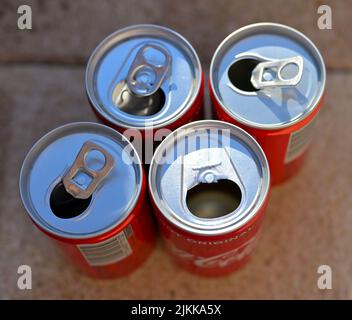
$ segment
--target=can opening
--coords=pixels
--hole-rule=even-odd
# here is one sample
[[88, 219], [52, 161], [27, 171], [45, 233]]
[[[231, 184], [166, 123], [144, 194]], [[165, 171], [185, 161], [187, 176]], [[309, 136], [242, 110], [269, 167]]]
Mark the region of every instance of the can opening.
[[148, 96], [138, 96], [130, 92], [126, 87], [121, 90], [118, 85], [115, 89], [113, 93], [113, 100], [115, 105], [122, 111], [132, 115], [141, 116], [148, 116], [153, 115], [159, 112], [163, 107], [165, 103], [166, 97], [164, 91], [160, 88], [154, 93]]
[[201, 183], [188, 190], [186, 198], [186, 203], [191, 213], [196, 216], [202, 218], [218, 218], [226, 215], [234, 211], [240, 204], [242, 196], [241, 190], [235, 182], [226, 179], [222, 179], [215, 183]]
[[254, 69], [260, 62], [259, 60], [251, 58], [245, 58], [235, 61], [230, 67], [228, 71], [228, 75], [229, 79], [234, 86], [240, 90], [248, 92], [259, 91], [252, 85], [251, 80], [252, 73]]
[[70, 194], [66, 190], [64, 185], [61, 180], [54, 188], [51, 193], [50, 198], [50, 205], [51, 209], [55, 216], [60, 218], [65, 219], [73, 218], [83, 213], [87, 208], [91, 202], [92, 196], [86, 199], [79, 199], [75, 198]]

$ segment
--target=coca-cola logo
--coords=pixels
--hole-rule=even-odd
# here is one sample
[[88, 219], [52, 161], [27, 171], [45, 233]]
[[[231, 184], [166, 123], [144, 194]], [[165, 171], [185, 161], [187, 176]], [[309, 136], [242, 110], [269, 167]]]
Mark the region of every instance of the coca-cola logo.
[[169, 241], [168, 246], [176, 256], [184, 260], [191, 260], [195, 265], [199, 267], [204, 268], [225, 267], [233, 263], [238, 262], [245, 258], [247, 256], [251, 254], [254, 249], [256, 243], [257, 237], [255, 236], [240, 246], [236, 248], [226, 252], [217, 255], [205, 257], [201, 256], [198, 256], [175, 247]]

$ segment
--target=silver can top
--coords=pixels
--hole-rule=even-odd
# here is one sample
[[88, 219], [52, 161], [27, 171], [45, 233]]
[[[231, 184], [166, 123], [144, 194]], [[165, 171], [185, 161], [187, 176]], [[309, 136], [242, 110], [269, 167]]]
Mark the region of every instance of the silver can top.
[[68, 124], [55, 129], [44, 136], [31, 148], [24, 161], [21, 171], [19, 184], [22, 201], [27, 211], [36, 224], [48, 232], [66, 238], [88, 238], [102, 234], [112, 229], [122, 222], [134, 208], [140, 194], [143, 176], [142, 167], [137, 153], [131, 143], [122, 135], [109, 127], [94, 123], [82, 123]]
[[250, 135], [238, 127], [224, 122], [212, 120], [202, 120], [185, 125], [168, 135], [157, 149], [152, 160], [149, 175], [149, 187], [153, 198], [157, 206], [165, 218], [172, 223], [182, 229], [195, 234], [208, 235], [214, 235], [223, 234], [237, 229], [244, 225], [254, 217], [262, 206], [269, 192], [270, 178], [268, 163], [260, 146]]
[[88, 62], [86, 70], [86, 91], [94, 109], [103, 117], [112, 123], [121, 127], [142, 129], [152, 126], [156, 128], [165, 126], [181, 117], [190, 107], [196, 98], [200, 90], [202, 78], [202, 72], [199, 59], [195, 51], [188, 41], [176, 32], [164, 27], [153, 25], [134, 25], [115, 32], [102, 41], [93, 52]]
[[294, 29], [284, 25], [272, 23], [256, 23], [239, 29], [228, 36], [218, 47], [212, 59], [210, 70], [210, 81], [216, 98], [227, 113], [239, 122], [252, 127], [267, 129], [277, 129], [289, 126], [301, 120], [313, 111], [322, 97], [325, 88], [326, 74], [323, 58], [316, 47], [306, 36]]

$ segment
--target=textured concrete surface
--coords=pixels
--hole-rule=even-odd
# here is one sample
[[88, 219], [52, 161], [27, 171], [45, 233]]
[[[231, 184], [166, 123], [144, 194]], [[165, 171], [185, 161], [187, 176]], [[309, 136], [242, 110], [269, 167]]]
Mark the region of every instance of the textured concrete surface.
[[[319, 45], [328, 67], [352, 67], [352, 60], [348, 54], [352, 40], [352, 33], [348, 32], [350, 25], [350, 14], [352, 10], [352, 2], [348, 0], [272, 0], [268, 1], [256, 0], [243, 0], [239, 1], [229, 0], [194, 0], [190, 1], [184, 0], [94, 0], [90, 1], [80, 0], [56, 0], [52, 1], [36, 0], [23, 1], [19, 0], [2, 0], [0, 6], [0, 17], [1, 21], [0, 36], [2, 40], [0, 48], [0, 61], [37, 61], [79, 63], [84, 63], [93, 49], [105, 36], [118, 29], [134, 23], [151, 23], [169, 26], [184, 35], [194, 46], [199, 53], [201, 59], [205, 64], [209, 62], [214, 51], [223, 38], [236, 29], [247, 24], [258, 22], [269, 21], [287, 24], [303, 32]], [[18, 4], [30, 4], [33, 12], [33, 27], [31, 31], [20, 32], [16, 29]], [[320, 30], [317, 26], [318, 15], [317, 8], [322, 4], [327, 4], [332, 8], [333, 30]]]
[[[144, 298], [269, 299], [309, 299], [352, 298], [352, 257], [351, 252], [352, 205], [351, 188], [352, 114], [352, 72], [345, 69], [351, 59], [339, 46], [351, 49], [347, 34], [337, 30], [333, 37], [328, 31], [318, 31], [312, 21], [307, 21], [306, 16], [315, 17], [314, 6], [319, 2], [309, 1], [303, 6], [301, 1], [272, 1], [273, 9], [280, 9], [281, 15], [255, 5], [256, 1], [247, 1], [250, 10], [244, 10], [245, 4], [237, 2], [231, 10], [224, 10], [219, 1], [210, 6], [208, 1], [196, 1], [191, 12], [178, 2], [171, 9], [171, 1], [160, 2], [156, 10], [151, 10], [153, 1], [142, 1], [139, 10], [131, 10], [137, 7], [137, 1], [132, 1], [130, 18], [119, 13], [121, 18], [112, 23], [114, 14], [126, 8], [123, 1], [117, 3], [114, 10], [110, 10], [107, 2], [101, 1], [102, 5], [92, 4], [92, 9], [80, 10], [80, 2], [50, 1], [36, 2], [38, 7], [47, 8], [48, 16], [38, 16], [38, 22], [48, 27], [48, 33], [37, 31], [29, 40], [18, 31], [14, 32], [8, 17], [14, 6], [12, 1], [2, 1], [0, 18], [8, 27], [0, 31], [5, 37], [0, 50], [0, 139], [0, 298], [59, 298], [98, 298], [123, 299]], [[273, 189], [261, 241], [250, 264], [242, 271], [221, 279], [202, 279], [174, 267], [160, 244], [144, 266], [128, 277], [109, 281], [99, 281], [86, 278], [69, 265], [30, 222], [20, 202], [18, 194], [18, 173], [25, 154], [34, 142], [49, 130], [62, 124], [74, 121], [95, 120], [85, 98], [83, 85], [84, 69], [80, 64], [103, 35], [122, 25], [137, 22], [166, 22], [171, 26], [175, 26], [196, 44], [204, 61], [208, 61], [214, 48], [226, 33], [250, 20], [283, 20], [290, 6], [295, 6], [305, 14], [291, 17], [292, 25], [304, 26], [306, 33], [316, 38], [318, 46], [326, 51], [326, 59], [330, 65], [328, 77], [326, 100], [317, 122], [314, 144], [303, 170], [289, 182]], [[17, 267], [23, 264], [31, 265], [33, 274], [33, 290], [23, 292], [17, 288]], [[317, 289], [317, 267], [323, 264], [331, 265], [333, 275], [333, 289], [325, 291]], [[338, 18], [338, 14], [344, 15], [350, 5], [338, 0], [345, 5], [336, 10], [334, 22], [338, 25], [345, 23]], [[200, 19], [196, 30], [204, 30], [198, 34], [192, 33], [190, 17]], [[64, 2], [68, 6], [67, 13], [55, 13], [52, 8], [61, 7]], [[89, 18], [94, 12], [101, 17], [93, 26]], [[60, 64], [42, 64], [41, 60]], [[325, 1], [337, 5], [338, 1]], [[168, 15], [161, 15], [168, 8]]]

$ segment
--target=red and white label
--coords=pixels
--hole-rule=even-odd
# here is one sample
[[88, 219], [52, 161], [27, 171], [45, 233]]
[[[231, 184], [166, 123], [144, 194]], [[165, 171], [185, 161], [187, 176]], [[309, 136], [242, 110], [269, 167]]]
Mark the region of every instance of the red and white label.
[[308, 147], [311, 140], [314, 124], [315, 121], [313, 120], [305, 126], [297, 131], [291, 133], [290, 136], [288, 145], [286, 153], [285, 162], [286, 163], [290, 162], [301, 156]]
[[201, 268], [221, 268], [226, 267], [231, 264], [240, 261], [251, 254], [256, 246], [257, 236], [254, 236], [240, 246], [231, 250], [217, 255], [205, 257], [192, 254], [178, 248], [176, 248], [170, 241], [168, 244], [173, 253], [178, 257], [185, 260], [189, 260], [193, 261], [194, 265]]
[[93, 244], [83, 244], [77, 246], [86, 260], [90, 266], [102, 266], [112, 264], [124, 259], [132, 254], [132, 249], [128, 241], [127, 236], [131, 235], [132, 230], [129, 225], [126, 229], [128, 232], [123, 231], [109, 239], [105, 241]]

